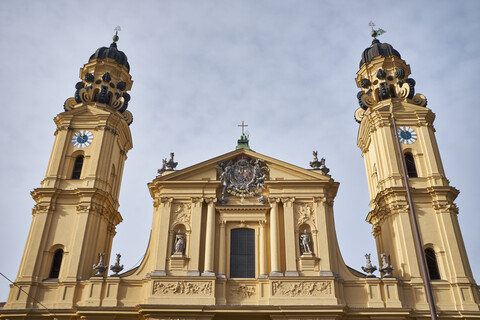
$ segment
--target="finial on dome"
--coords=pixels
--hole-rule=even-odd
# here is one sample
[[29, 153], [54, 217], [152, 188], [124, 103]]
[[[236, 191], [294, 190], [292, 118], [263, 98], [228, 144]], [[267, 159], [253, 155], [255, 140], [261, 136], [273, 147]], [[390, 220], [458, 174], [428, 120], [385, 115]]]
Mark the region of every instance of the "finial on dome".
[[118, 31], [121, 31], [121, 27], [117, 25], [117, 27], [113, 30], [116, 32], [114, 36], [113, 35], [113, 40], [115, 43], [118, 42], [119, 38], [118, 33]]
[[386, 32], [386, 31], [380, 28], [376, 30], [374, 29], [375, 23], [372, 21], [370, 21], [368, 25], [372, 28], [371, 32], [371, 36], [375, 39], [376, 39], [376, 37], [381, 35], [382, 34]]

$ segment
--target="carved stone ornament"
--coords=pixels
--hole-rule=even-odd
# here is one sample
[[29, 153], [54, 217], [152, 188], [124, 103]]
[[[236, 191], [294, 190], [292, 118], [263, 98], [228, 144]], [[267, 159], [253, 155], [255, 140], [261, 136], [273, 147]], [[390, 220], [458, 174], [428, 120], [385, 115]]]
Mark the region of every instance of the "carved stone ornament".
[[105, 105], [108, 107], [121, 113], [124, 119], [129, 126], [133, 121], [133, 117], [130, 111], [126, 110], [131, 97], [126, 91], [126, 83], [122, 81], [116, 84], [112, 81], [112, 77], [109, 72], [106, 72], [95, 81], [95, 76], [89, 72], [85, 74], [83, 81], [77, 82], [75, 86], [76, 91], [73, 97], [67, 99], [64, 104], [65, 111], [71, 110], [83, 103], [97, 102]]
[[364, 78], [362, 79], [361, 80], [361, 86], [366, 89], [367, 88], [371, 85], [371, 83], [369, 79]]
[[189, 281], [155, 281], [153, 284], [153, 294], [156, 295], [212, 295], [213, 289], [212, 282], [206, 281], [199, 281], [195, 282]]
[[98, 272], [93, 276], [98, 277], [103, 277], [103, 274], [108, 268], [109, 267], [104, 265], [104, 261], [105, 253], [100, 253], [99, 256], [100, 256], [99, 261], [99, 263], [95, 265], [94, 263], [93, 268], [93, 269]]
[[394, 269], [392, 265], [388, 263], [387, 259], [387, 255], [384, 253], [382, 253], [381, 256], [382, 261], [382, 265], [379, 271], [383, 273], [383, 277], [388, 278], [389, 278], [393, 277], [391, 273], [393, 270]]
[[237, 286], [231, 286], [230, 289], [231, 296], [238, 296], [242, 298], [249, 298], [255, 295], [256, 293], [256, 289], [254, 285], [239, 285]]
[[188, 224], [190, 223], [191, 211], [191, 204], [189, 203], [174, 203], [173, 206], [172, 210], [173, 216], [173, 223], [177, 223]]
[[119, 264], [121, 263], [120, 262], [121, 254], [116, 254], [116, 260], [114, 265], [110, 266], [110, 270], [114, 272], [115, 273], [111, 276], [119, 276], [118, 273], [122, 271], [124, 268], [124, 266]]
[[370, 258], [371, 254], [365, 254], [366, 261], [366, 265], [364, 268], [362, 265], [362, 270], [365, 272], [367, 272], [367, 278], [375, 278], [375, 275], [373, 275], [373, 272], [377, 270], [377, 267], [372, 265], [371, 260]]
[[361, 122], [363, 119], [365, 114], [365, 110], [362, 108], [357, 108], [357, 109], [354, 114], [354, 118], [357, 123], [361, 123]]
[[402, 69], [400, 68], [396, 70], [395, 73], [395, 77], [399, 79], [403, 79], [405, 76], [405, 71]]
[[273, 281], [272, 286], [273, 296], [286, 296], [295, 297], [302, 296], [306, 297], [311, 296], [332, 295], [332, 282], [328, 281], [297, 281], [293, 282], [283, 281]]
[[170, 154], [170, 158], [167, 162], [167, 159], [162, 159], [162, 168], [157, 170], [157, 171], [160, 175], [166, 171], [171, 171], [175, 170], [175, 169], [178, 164], [178, 162], [175, 162], [174, 159], [174, 152], [171, 152]]
[[364, 91], [360, 91], [357, 93], [357, 97], [359, 105], [363, 110], [367, 110], [369, 106], [370, 107], [373, 106], [376, 102], [369, 93], [365, 93]]
[[259, 193], [265, 188], [264, 183], [267, 178], [267, 173], [269, 172], [269, 168], [265, 165], [263, 160], [259, 159], [250, 159], [245, 156], [241, 156], [234, 162], [231, 160], [227, 162], [221, 161], [216, 168], [218, 172], [222, 185], [222, 195], [220, 199], [220, 204], [226, 204], [228, 200], [229, 194], [241, 197], [242, 199], [247, 196], [257, 196], [259, 201], [262, 202], [264, 198]]
[[325, 158], [321, 158], [320, 162], [318, 159], [318, 151], [313, 151], [313, 161], [310, 162], [310, 166], [314, 169], [312, 170], [321, 170], [324, 174], [328, 174], [329, 170], [325, 165]]
[[384, 79], [386, 76], [386, 72], [382, 69], [380, 69], [378, 70], [376, 75], [378, 79]]
[[302, 224], [307, 223], [309, 223], [315, 228], [316, 225], [314, 212], [313, 205], [312, 203], [299, 203], [297, 207], [297, 228], [299, 228]]

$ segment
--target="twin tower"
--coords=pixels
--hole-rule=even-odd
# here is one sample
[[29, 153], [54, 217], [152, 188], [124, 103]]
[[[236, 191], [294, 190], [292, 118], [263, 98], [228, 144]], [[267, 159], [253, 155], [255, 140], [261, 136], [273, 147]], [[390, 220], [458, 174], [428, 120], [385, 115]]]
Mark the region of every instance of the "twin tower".
[[437, 311], [441, 319], [480, 319], [479, 291], [472, 275], [457, 219], [458, 210], [454, 202], [458, 192], [446, 179], [435, 137], [433, 123], [435, 116], [423, 95], [415, 93], [415, 82], [410, 76], [410, 68], [392, 46], [375, 40], [363, 53], [357, 78], [359, 108], [354, 115], [360, 127], [357, 142], [365, 162], [370, 196], [370, 210], [366, 219], [372, 226], [382, 273], [376, 277], [367, 266], [368, 275], [346, 266], [340, 254], [334, 225], [333, 200], [339, 186], [315, 158], [311, 169], [306, 169], [251, 151], [245, 138], [236, 150], [177, 171], [172, 160], [148, 186], [154, 202], [152, 229], [146, 255], [139, 267], [120, 274], [107, 275], [115, 229], [122, 220], [118, 199], [124, 164], [133, 143], [129, 127], [134, 119], [128, 108], [132, 83], [126, 55], [117, 49], [117, 42], [97, 50], [81, 70], [74, 97], [65, 101], [65, 111], [56, 116], [55, 139], [45, 178], [32, 193], [35, 203], [31, 227], [18, 274], [0, 318], [5, 319], [381, 319], [423, 319], [429, 317], [427, 294], [421, 275], [422, 265], [416, 251], [413, 224], [409, 217], [409, 190], [417, 215], [422, 249]]

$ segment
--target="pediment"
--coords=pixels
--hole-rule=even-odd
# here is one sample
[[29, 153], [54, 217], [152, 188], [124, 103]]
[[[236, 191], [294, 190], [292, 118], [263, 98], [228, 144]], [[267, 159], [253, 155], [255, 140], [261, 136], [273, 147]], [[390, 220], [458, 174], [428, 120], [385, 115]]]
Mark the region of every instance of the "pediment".
[[163, 181], [195, 181], [218, 180], [218, 173], [216, 168], [220, 162], [226, 162], [230, 161], [234, 162], [241, 157], [247, 157], [254, 160], [261, 159], [269, 169], [268, 176], [268, 181], [303, 181], [307, 180], [316, 181], [320, 180], [327, 181], [331, 181], [331, 177], [318, 170], [305, 169], [261, 154], [250, 150], [240, 149], [222, 155], [183, 169], [175, 171], [167, 171], [162, 175], [157, 177], [154, 181], [162, 182]]

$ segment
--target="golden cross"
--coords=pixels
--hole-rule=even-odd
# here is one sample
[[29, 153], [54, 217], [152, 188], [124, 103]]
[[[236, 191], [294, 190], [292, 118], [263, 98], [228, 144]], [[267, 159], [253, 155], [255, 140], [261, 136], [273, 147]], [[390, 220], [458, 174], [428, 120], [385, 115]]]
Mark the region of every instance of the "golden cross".
[[238, 127], [242, 127], [242, 136], [244, 133], [244, 127], [247, 127], [249, 125], [245, 125], [243, 120], [242, 119], [242, 124], [240, 125], [238, 125]]

